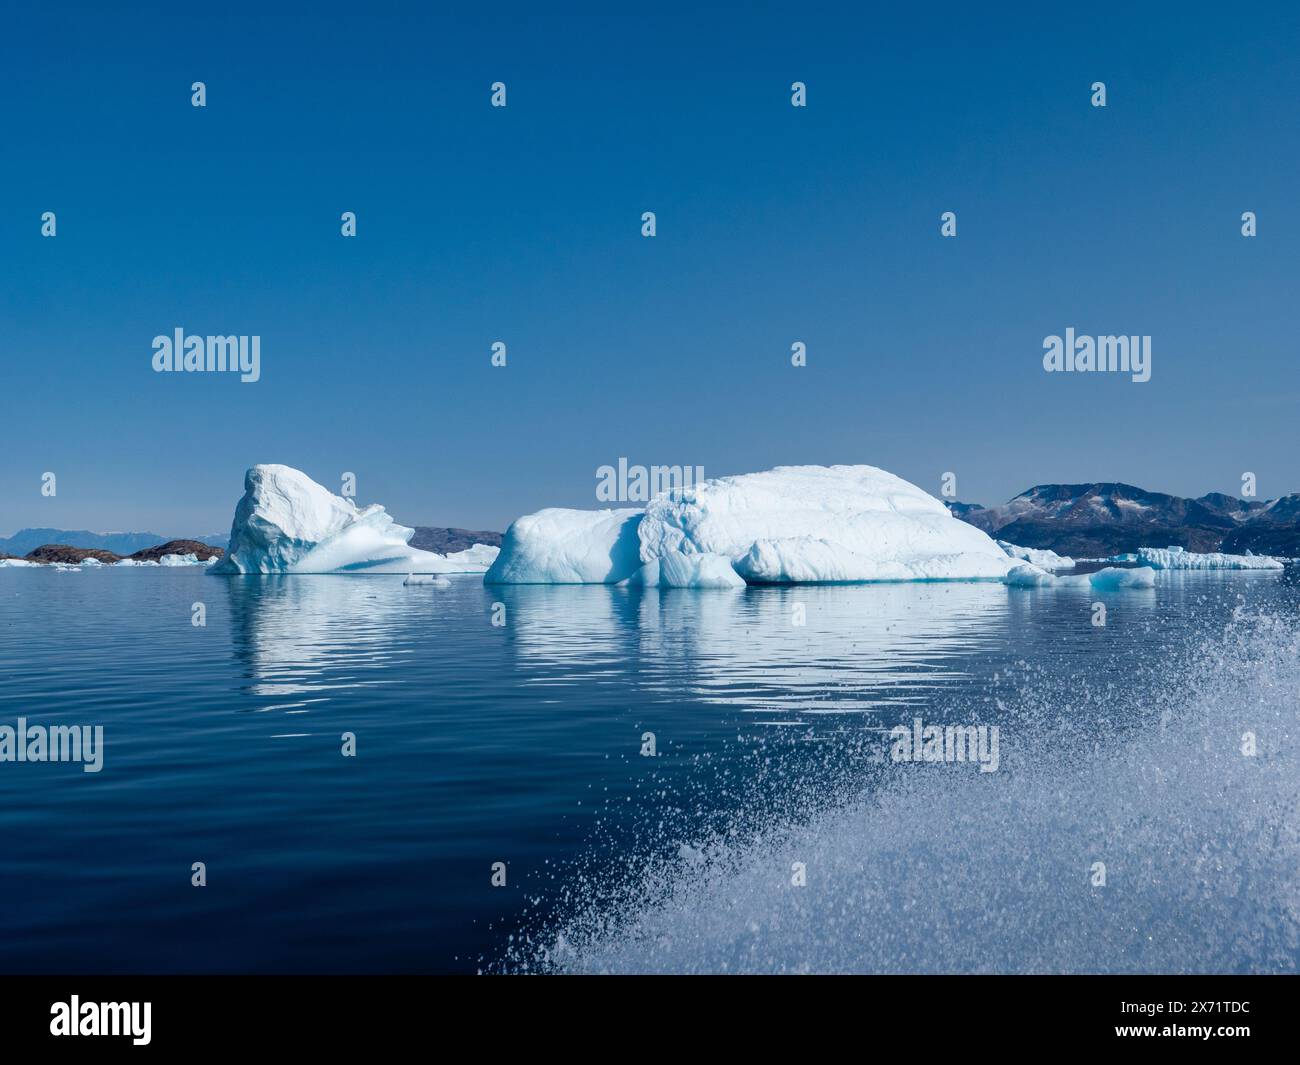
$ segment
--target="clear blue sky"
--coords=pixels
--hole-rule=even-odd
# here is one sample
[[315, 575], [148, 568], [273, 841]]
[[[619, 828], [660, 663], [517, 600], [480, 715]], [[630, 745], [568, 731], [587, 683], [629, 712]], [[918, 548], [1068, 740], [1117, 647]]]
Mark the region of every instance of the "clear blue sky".
[[[335, 488], [343, 470], [357, 473], [359, 501], [382, 501], [401, 522], [498, 528], [541, 505], [595, 506], [595, 468], [618, 462], [702, 465], [710, 476], [792, 463], [875, 463], [938, 493], [941, 472], [956, 471], [960, 498], [994, 504], [1040, 481], [1122, 480], [1173, 493], [1238, 492], [1243, 470], [1257, 473], [1261, 497], [1299, 490], [1300, 19], [1294, 5], [971, 5], [658, 5], [659, 14], [597, 15], [580, 6], [371, 4], [247, 5], [218, 16], [181, 5], [46, 4], [7, 10], [0, 42], [3, 166], [0, 170], [0, 535], [28, 525], [205, 533], [227, 529], [248, 464], [287, 462]], [[151, 372], [151, 339], [180, 325], [191, 332], [260, 334], [262, 381]], [[1043, 373], [1042, 337], [1065, 330], [1153, 335], [1153, 380]], [[958, 212], [958, 238], [940, 238], [939, 215]], [[1258, 212], [1260, 236], [1240, 237], [1242, 211]], [[790, 107], [791, 81], [808, 83], [808, 108]], [[508, 368], [488, 365], [492, 341], [508, 343]], [[789, 366], [792, 341], [808, 343], [809, 367]], [[488, 106], [494, 80], [508, 83], [508, 108]], [[339, 236], [342, 211], [358, 213], [358, 238]], [[1093, 81], [1107, 82], [1108, 107], [1089, 106]], [[58, 237], [39, 236], [44, 210], [57, 212]], [[207, 109], [189, 106], [194, 80], [207, 83]], [[639, 236], [644, 210], [657, 212], [658, 236]], [[59, 475], [57, 498], [39, 494], [45, 470]]]

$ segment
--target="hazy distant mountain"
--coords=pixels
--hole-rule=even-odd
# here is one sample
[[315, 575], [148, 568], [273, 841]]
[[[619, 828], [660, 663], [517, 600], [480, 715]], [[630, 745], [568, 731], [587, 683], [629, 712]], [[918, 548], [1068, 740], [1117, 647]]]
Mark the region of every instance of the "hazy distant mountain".
[[500, 547], [503, 534], [489, 531], [474, 531], [449, 527], [431, 527], [415, 526], [415, 534], [409, 542], [411, 547], [443, 554], [463, 551], [477, 543]]
[[1001, 539], [1021, 546], [1046, 549], [1077, 557], [1100, 557], [1150, 547], [1180, 546], [1196, 552], [1224, 551], [1300, 555], [1300, 496], [1289, 496], [1270, 502], [1243, 500], [1219, 492], [1192, 499], [1153, 492], [1122, 483], [1064, 484], [1037, 485], [1001, 506], [987, 508], [972, 504], [953, 504], [950, 509], [958, 517]]
[[[85, 530], [74, 531], [49, 528], [25, 528], [8, 538], [0, 537], [0, 552], [22, 557], [39, 547], [47, 545], [64, 545], [91, 550], [107, 551], [119, 556], [128, 556], [138, 551], [159, 545], [174, 538], [147, 532], [124, 532], [96, 533]], [[228, 541], [228, 535], [211, 534], [189, 538], [207, 545], [225, 547]]]
[[85, 530], [76, 531], [48, 528], [25, 528], [8, 538], [0, 538], [0, 550], [16, 555], [24, 556], [36, 548], [46, 545], [68, 545], [80, 548], [112, 552], [120, 557], [162, 542], [167, 538], [146, 532], [130, 532], [96, 533]]

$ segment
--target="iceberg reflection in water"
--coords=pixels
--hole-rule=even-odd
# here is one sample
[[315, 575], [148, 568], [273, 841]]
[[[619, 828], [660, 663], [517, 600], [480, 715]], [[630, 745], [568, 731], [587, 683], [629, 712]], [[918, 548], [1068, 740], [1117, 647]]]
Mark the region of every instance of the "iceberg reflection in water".
[[1005, 639], [1013, 608], [1006, 588], [996, 584], [942, 582], [930, 584], [817, 585], [752, 587], [741, 590], [636, 590], [589, 586], [501, 586], [492, 590], [508, 607], [513, 629], [512, 649], [534, 683], [565, 684], [590, 675], [591, 664], [605, 658], [616, 667], [610, 675], [621, 679], [627, 658], [636, 660], [638, 687], [665, 696], [676, 693], [761, 714], [870, 712], [882, 706], [912, 702], [944, 683], [965, 675], [962, 662]]

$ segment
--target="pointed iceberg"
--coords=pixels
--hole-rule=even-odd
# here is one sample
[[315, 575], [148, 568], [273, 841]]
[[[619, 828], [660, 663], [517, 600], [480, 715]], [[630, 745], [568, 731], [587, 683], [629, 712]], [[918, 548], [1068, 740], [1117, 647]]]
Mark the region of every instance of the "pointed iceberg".
[[408, 543], [415, 530], [396, 524], [380, 504], [359, 508], [350, 500], [333, 494], [300, 471], [284, 465], [262, 464], [247, 470], [244, 495], [237, 506], [226, 556], [209, 568], [209, 573], [228, 574], [267, 573], [483, 573], [495, 558], [496, 549], [479, 544], [461, 553], [443, 555], [411, 548]]

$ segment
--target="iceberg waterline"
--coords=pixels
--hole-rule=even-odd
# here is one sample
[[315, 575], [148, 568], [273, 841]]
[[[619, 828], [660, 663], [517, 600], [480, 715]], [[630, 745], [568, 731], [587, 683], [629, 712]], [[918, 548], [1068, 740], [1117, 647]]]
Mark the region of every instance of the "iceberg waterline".
[[940, 501], [891, 473], [867, 465], [779, 467], [765, 472], [717, 478], [662, 493], [642, 509], [588, 511], [551, 508], [516, 520], [507, 532], [499, 555], [484, 577], [488, 584], [614, 584], [735, 588], [741, 583], [857, 582], [935, 580], [1001, 580], [1018, 564], [984, 532], [953, 517]]
[[208, 570], [218, 574], [280, 573], [382, 573], [403, 574], [483, 573], [496, 557], [497, 548], [478, 544], [463, 552], [443, 555], [409, 547], [413, 529], [396, 524], [380, 504], [358, 508], [351, 500], [333, 494], [300, 471], [284, 465], [262, 463], [247, 470], [244, 495], [237, 506], [226, 555]]

